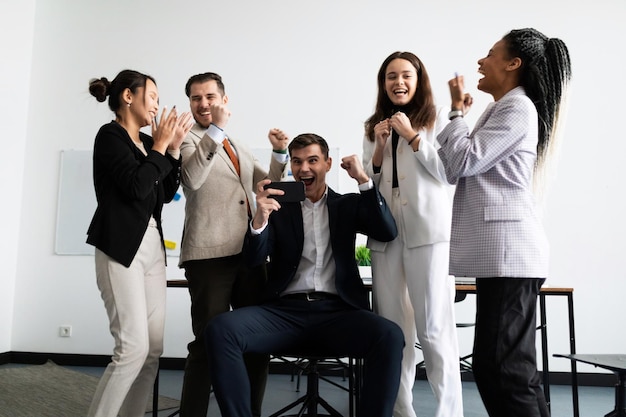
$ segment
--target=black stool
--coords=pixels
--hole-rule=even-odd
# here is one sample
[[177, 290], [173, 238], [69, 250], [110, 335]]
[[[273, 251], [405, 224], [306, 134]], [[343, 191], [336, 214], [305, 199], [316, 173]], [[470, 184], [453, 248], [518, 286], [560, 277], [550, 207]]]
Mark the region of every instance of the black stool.
[[[297, 368], [297, 372], [307, 376], [307, 386], [305, 394], [296, 400], [270, 415], [269, 417], [276, 417], [285, 416], [285, 413], [300, 406], [297, 416], [325, 416], [342, 417], [342, 414], [335, 409], [325, 400], [319, 395], [319, 381], [323, 380], [339, 388], [348, 392], [349, 398], [349, 416], [355, 417], [355, 399], [358, 394], [356, 379], [357, 372], [356, 372], [353, 359], [349, 357], [347, 366], [348, 372], [348, 389], [343, 386], [329, 379], [320, 373], [329, 365], [336, 368], [338, 364], [335, 357], [331, 362], [327, 356], [315, 356], [285, 355], [288, 357], [296, 357], [297, 359], [293, 361], [286, 360], [284, 356], [277, 356], [276, 358], [284, 361], [290, 363]], [[329, 414], [318, 414], [318, 406], [320, 406]]]
[[[340, 358], [324, 358], [317, 362], [318, 368], [323, 368], [323, 370], [330, 372], [340, 372], [343, 380], [345, 381], [350, 371], [350, 364], [345, 362]], [[292, 383], [296, 378], [296, 392], [300, 392], [300, 383], [302, 375], [305, 374], [306, 370], [310, 363], [307, 358], [297, 358], [292, 361], [287, 360], [281, 357], [280, 359], [292, 365], [291, 379]], [[320, 374], [319, 379], [345, 390], [345, 388], [324, 376]]]

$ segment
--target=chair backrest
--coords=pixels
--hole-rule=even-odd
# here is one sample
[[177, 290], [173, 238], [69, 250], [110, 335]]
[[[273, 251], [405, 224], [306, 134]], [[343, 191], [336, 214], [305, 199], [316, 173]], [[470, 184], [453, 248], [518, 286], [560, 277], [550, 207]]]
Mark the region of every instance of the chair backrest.
[[455, 299], [454, 301], [455, 303], [458, 302], [465, 300], [467, 296], [467, 294], [466, 292], [462, 292], [456, 291], [455, 295]]

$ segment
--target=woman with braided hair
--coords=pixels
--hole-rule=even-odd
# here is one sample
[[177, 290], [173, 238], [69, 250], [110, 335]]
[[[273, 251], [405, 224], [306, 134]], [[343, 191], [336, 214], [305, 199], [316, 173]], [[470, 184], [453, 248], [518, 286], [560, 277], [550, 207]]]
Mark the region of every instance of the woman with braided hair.
[[548, 243], [537, 212], [534, 186], [535, 178], [545, 164], [556, 135], [559, 113], [571, 75], [571, 65], [567, 48], [561, 40], [547, 37], [533, 28], [511, 31], [493, 45], [487, 56], [478, 61], [478, 72], [484, 76], [478, 83], [478, 89], [492, 95], [494, 100], [480, 117], [471, 133], [463, 118], [472, 104], [472, 97], [464, 91], [464, 81], [461, 75], [449, 81], [452, 102], [449, 123], [437, 137], [441, 147], [438, 152], [445, 168], [448, 181], [456, 186], [453, 209], [450, 261], [450, 274], [457, 276], [476, 277], [477, 305], [473, 366], [476, 383], [489, 416], [526, 417], [550, 416], [537, 371], [535, 340], [537, 295], [548, 274]]

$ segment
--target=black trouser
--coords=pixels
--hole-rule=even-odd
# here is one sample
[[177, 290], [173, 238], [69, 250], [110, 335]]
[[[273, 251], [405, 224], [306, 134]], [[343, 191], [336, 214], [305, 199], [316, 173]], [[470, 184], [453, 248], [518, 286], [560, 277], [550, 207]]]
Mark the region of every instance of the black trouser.
[[473, 363], [473, 370], [476, 383], [487, 412], [492, 417], [546, 417], [550, 415], [540, 383], [536, 362], [536, 315], [537, 297], [545, 278], [499, 278], [481, 278], [476, 280], [477, 298], [477, 306]]
[[[244, 266], [245, 262], [240, 254], [228, 257], [184, 262], [185, 274], [188, 281], [191, 300], [191, 311], [192, 327], [195, 339], [188, 344], [188, 354], [185, 366], [180, 413], [181, 417], [195, 417], [207, 415], [211, 385], [210, 371], [204, 344], [204, 330], [209, 321], [217, 315], [235, 308], [257, 304], [266, 278], [264, 266], [250, 270]], [[246, 356], [246, 366], [251, 387], [251, 399], [253, 416], [260, 416], [268, 372], [269, 354], [251, 354]]]

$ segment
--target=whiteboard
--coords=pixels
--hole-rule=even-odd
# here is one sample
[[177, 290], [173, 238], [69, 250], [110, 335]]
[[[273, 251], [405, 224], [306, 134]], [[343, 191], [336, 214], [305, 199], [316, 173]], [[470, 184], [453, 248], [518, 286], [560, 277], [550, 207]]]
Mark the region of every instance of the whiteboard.
[[[92, 162], [92, 150], [63, 150], [61, 153], [56, 231], [55, 238], [55, 253], [59, 255], [94, 255], [94, 247], [86, 243], [86, 233], [97, 205], [93, 185]], [[180, 242], [184, 225], [185, 207], [185, 197], [180, 187], [173, 200], [169, 203], [164, 205], [162, 215], [162, 224], [167, 256], [178, 257], [180, 253]], [[269, 168], [271, 149], [267, 148], [256, 148], [251, 150], [263, 167]], [[327, 175], [327, 182], [330, 187], [338, 191], [338, 170], [334, 165]], [[339, 148], [332, 148], [328, 151], [333, 159], [338, 160]], [[290, 170], [288, 179], [292, 178]]]
[[[97, 205], [93, 184], [92, 163], [92, 150], [62, 150], [61, 155], [58, 198], [57, 220], [55, 240], [55, 253], [59, 255], [93, 255], [95, 251], [94, 247], [85, 243], [87, 237], [86, 233]], [[179, 256], [179, 242], [182, 236], [185, 199], [180, 188], [172, 201], [163, 207], [162, 222], [167, 256]]]
[[94, 212], [97, 206], [93, 183], [92, 166], [92, 151], [78, 150], [62, 150], [61, 154], [57, 210], [57, 216], [55, 240], [55, 253], [61, 255], [94, 255], [94, 247], [85, 243], [87, 230]]

